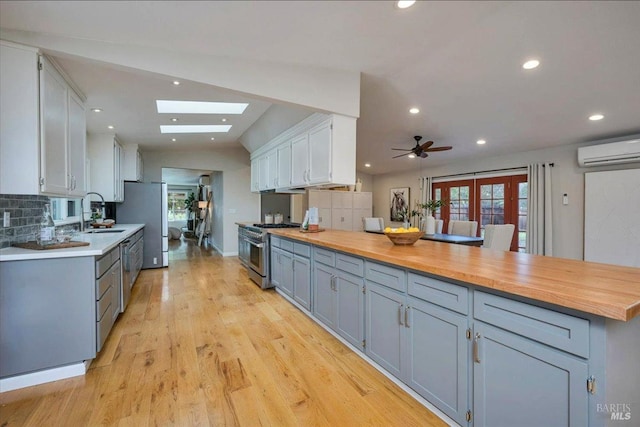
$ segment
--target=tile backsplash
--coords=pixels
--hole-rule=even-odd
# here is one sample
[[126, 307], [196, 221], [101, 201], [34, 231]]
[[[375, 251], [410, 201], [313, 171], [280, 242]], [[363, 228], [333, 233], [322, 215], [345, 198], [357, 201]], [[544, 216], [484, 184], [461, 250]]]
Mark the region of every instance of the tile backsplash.
[[[44, 204], [49, 203], [49, 197], [45, 196], [27, 195], [16, 195], [0, 194], [0, 248], [8, 247], [14, 242], [24, 242], [35, 239], [39, 223], [42, 215]], [[4, 227], [3, 225], [4, 212], [10, 212], [10, 227]]]

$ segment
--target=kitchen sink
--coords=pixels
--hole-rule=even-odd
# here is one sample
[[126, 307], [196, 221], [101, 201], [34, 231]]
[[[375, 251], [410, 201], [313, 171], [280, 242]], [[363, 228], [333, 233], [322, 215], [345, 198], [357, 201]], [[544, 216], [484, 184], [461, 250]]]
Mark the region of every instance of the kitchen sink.
[[96, 233], [120, 233], [124, 231], [126, 231], [122, 229], [94, 229], [92, 230], [88, 230], [83, 232], [89, 234]]

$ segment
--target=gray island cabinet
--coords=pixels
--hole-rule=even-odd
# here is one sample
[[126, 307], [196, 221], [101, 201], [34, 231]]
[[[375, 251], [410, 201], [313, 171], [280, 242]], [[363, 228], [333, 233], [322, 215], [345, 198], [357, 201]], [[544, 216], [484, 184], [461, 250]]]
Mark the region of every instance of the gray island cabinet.
[[[279, 230], [274, 232], [279, 247], [305, 243], [311, 246], [312, 296], [310, 316], [359, 350], [364, 350], [365, 358], [376, 364], [458, 424], [465, 426], [595, 426], [615, 425], [620, 414], [608, 412], [612, 404], [619, 404], [640, 420], [640, 397], [638, 361], [640, 357], [640, 317], [636, 316], [624, 322], [534, 299], [419, 270], [385, 259], [385, 246], [369, 256], [354, 236], [354, 251], [336, 250], [331, 244]], [[481, 248], [465, 248], [465, 253], [480, 254]], [[335, 240], [348, 241], [343, 233]], [[410, 249], [402, 248], [403, 253], [412, 256]]]

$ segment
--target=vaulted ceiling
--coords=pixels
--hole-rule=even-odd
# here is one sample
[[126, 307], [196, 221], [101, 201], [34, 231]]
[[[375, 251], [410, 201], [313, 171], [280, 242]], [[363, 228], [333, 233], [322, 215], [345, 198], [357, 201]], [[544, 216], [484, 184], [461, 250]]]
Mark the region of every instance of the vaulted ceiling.
[[[432, 166], [459, 160], [593, 140], [640, 132], [640, 55], [636, 52], [640, 41], [640, 2], [420, 2], [406, 10], [396, 9], [392, 1], [365, 1], [155, 2], [58, 2], [0, 1], [0, 28], [86, 40], [153, 47], [214, 57], [258, 61], [361, 73], [360, 113], [357, 137], [357, 169], [375, 174]], [[124, 142], [165, 148], [176, 147], [158, 131], [159, 122], [152, 101], [178, 93], [189, 99], [251, 102], [245, 116], [232, 118], [232, 133], [215, 137], [218, 146], [235, 145], [244, 131], [272, 104], [272, 100], [189, 81], [172, 88], [170, 76], [139, 72], [79, 58], [59, 57], [59, 62], [86, 95], [88, 106], [105, 108], [104, 116], [88, 116], [89, 131], [99, 131], [113, 121]], [[454, 148], [450, 151], [435, 153], [424, 159], [392, 158], [391, 147], [412, 147], [414, 134]], [[185, 137], [179, 150], [213, 146], [209, 137]], [[527, 71], [521, 65], [529, 58], [539, 59], [540, 67]], [[587, 120], [595, 112], [606, 116], [598, 122]], [[411, 106], [421, 109], [417, 115], [408, 114]], [[475, 144], [479, 138], [488, 141], [482, 146]]]

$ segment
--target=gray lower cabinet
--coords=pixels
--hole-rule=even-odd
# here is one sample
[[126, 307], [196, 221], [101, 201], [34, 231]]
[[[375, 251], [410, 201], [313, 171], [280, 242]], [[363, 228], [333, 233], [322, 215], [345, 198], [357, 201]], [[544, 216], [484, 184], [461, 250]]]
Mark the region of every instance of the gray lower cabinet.
[[116, 319], [120, 312], [120, 306], [121, 272], [120, 249], [116, 247], [106, 254], [100, 257], [96, 257], [95, 266], [96, 312], [95, 320], [96, 324], [96, 352], [100, 351]]
[[280, 264], [281, 271], [280, 282], [280, 289], [286, 294], [291, 297], [293, 297], [294, 287], [293, 260], [293, 254], [283, 250], [280, 250], [278, 260]]
[[313, 314], [321, 321], [357, 348], [364, 349], [364, 282], [363, 278], [342, 270], [343, 268], [351, 271], [354, 267], [362, 269], [363, 260], [355, 257], [351, 257], [343, 254], [335, 254], [325, 250], [316, 248], [314, 252], [314, 280], [313, 284], [314, 294]]
[[365, 298], [366, 304], [366, 342], [365, 353], [384, 368], [399, 379], [404, 379], [405, 365], [403, 359], [406, 343], [406, 329], [404, 325], [406, 295], [372, 282], [367, 281]]
[[2, 262], [0, 268], [0, 378], [4, 378], [81, 362], [96, 357], [95, 272], [94, 257], [89, 257], [44, 259]]
[[406, 383], [418, 393], [460, 424], [466, 423], [466, 414], [469, 409], [470, 346], [466, 334], [468, 327], [468, 320], [466, 316], [410, 296], [408, 300], [406, 329], [408, 354]]
[[310, 254], [311, 250], [309, 245], [295, 242], [287, 239], [277, 238], [271, 248], [271, 281], [276, 287], [308, 310], [311, 310], [311, 267]]
[[280, 255], [282, 251], [279, 248], [271, 246], [270, 263], [271, 284], [277, 288], [282, 290], [282, 266], [281, 262]]
[[309, 258], [302, 257], [294, 254], [293, 263], [293, 274], [294, 278], [293, 283], [294, 283], [293, 294], [294, 300], [296, 301], [308, 310], [311, 310], [311, 264]]
[[335, 291], [335, 269], [331, 266], [316, 262], [313, 269], [314, 283], [313, 281], [314, 294], [313, 315], [331, 329], [335, 329], [336, 319], [336, 308], [337, 294]]
[[517, 335], [477, 322], [474, 326], [474, 332], [480, 335], [477, 353], [474, 364], [474, 426], [481, 426], [588, 426], [588, 394], [586, 390], [586, 379], [589, 371], [587, 362], [567, 354], [533, 342]]

